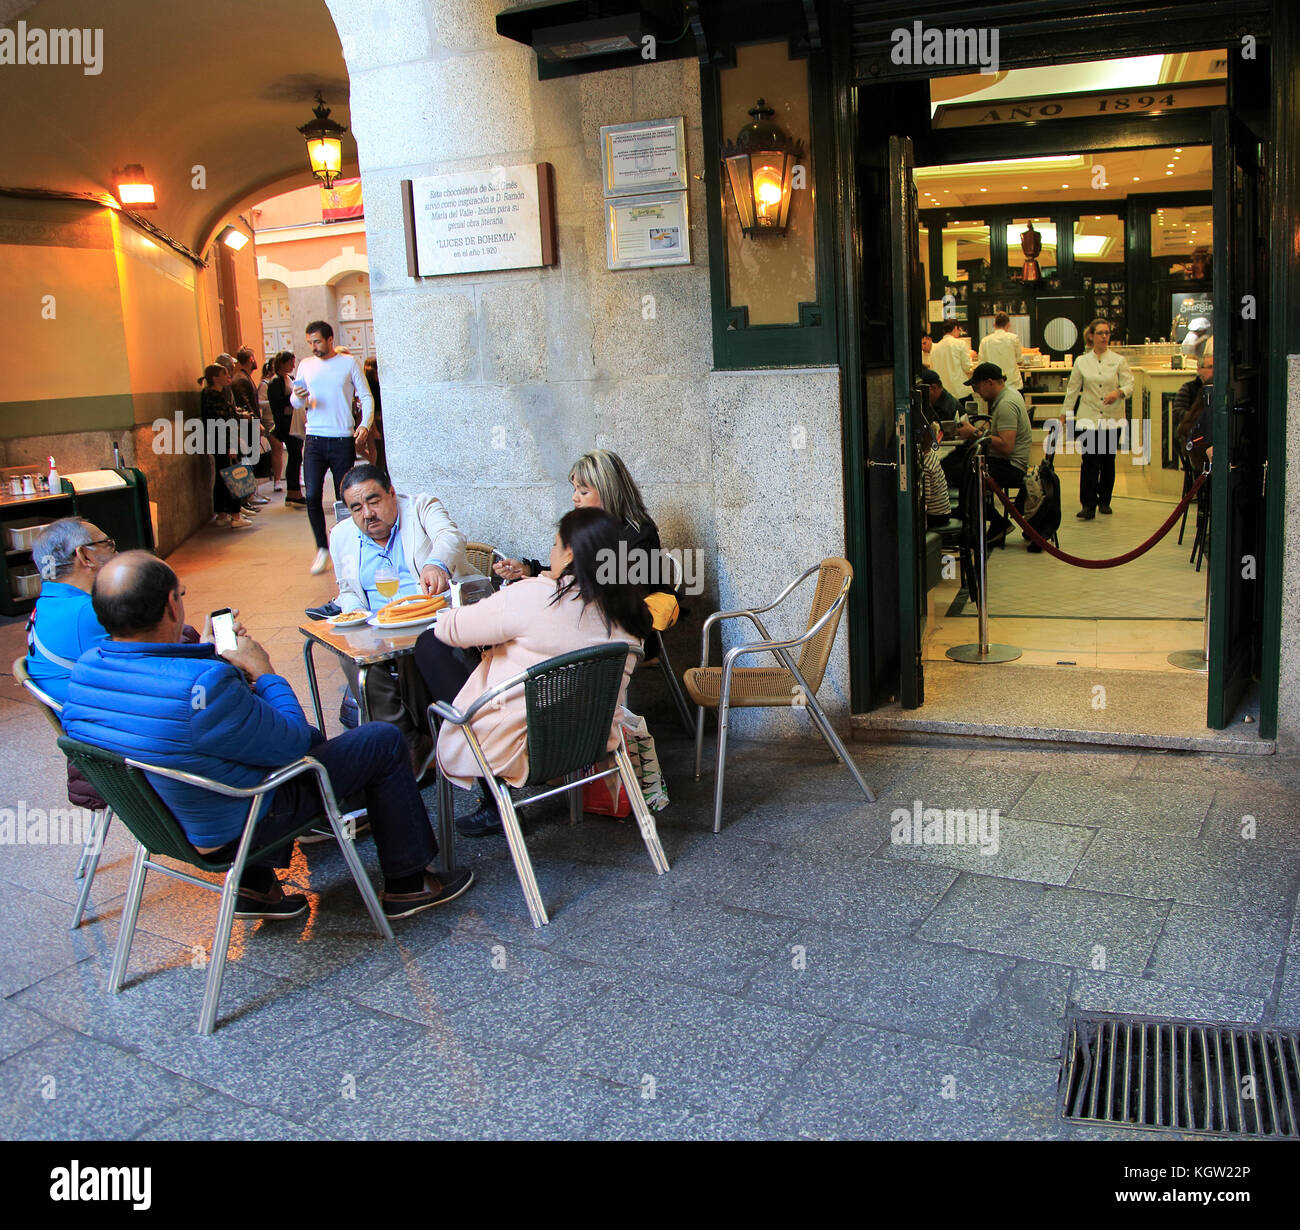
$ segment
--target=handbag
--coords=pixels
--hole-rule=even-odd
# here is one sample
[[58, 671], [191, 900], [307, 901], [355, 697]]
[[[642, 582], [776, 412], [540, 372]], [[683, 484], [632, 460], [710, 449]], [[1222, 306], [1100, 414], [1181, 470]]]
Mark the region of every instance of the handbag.
[[248, 465], [238, 464], [219, 469], [219, 474], [228, 491], [233, 497], [243, 500], [256, 492], [257, 483]]
[[302, 439], [306, 438], [307, 411], [305, 406], [293, 408], [289, 428], [289, 434]]

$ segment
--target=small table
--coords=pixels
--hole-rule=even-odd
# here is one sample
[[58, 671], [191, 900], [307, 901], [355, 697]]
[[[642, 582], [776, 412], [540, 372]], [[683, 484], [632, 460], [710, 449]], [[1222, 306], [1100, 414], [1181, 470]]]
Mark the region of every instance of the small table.
[[[363, 723], [370, 721], [366, 691], [368, 669], [374, 665], [413, 654], [416, 640], [433, 622], [412, 628], [386, 629], [365, 624], [349, 629], [336, 629], [326, 620], [303, 619], [298, 626], [304, 637], [303, 655], [317, 727], [324, 734], [325, 723], [313, 653], [315, 645], [319, 644], [343, 661], [350, 661], [357, 667], [359, 719]], [[438, 839], [439, 849], [437, 868], [447, 872], [454, 868], [454, 805], [451, 794], [451, 785], [439, 770], [437, 777]]]

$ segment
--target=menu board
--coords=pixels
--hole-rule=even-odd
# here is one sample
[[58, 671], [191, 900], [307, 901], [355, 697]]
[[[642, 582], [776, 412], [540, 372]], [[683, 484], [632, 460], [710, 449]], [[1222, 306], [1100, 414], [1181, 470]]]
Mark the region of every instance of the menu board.
[[556, 257], [553, 199], [553, 171], [550, 164], [525, 164], [477, 171], [449, 173], [403, 181], [408, 267], [410, 276], [436, 276], [554, 265]]

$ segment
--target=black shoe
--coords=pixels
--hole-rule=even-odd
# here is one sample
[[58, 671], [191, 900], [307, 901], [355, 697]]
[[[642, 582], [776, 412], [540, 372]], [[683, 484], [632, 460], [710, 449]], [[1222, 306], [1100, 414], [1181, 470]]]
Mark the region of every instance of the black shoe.
[[1107, 504], [1103, 504], [1098, 506], [1098, 512], [1105, 515], [1112, 515], [1112, 508]]
[[456, 899], [470, 888], [475, 880], [472, 870], [463, 869], [440, 873], [424, 872], [424, 889], [413, 893], [381, 893], [380, 898], [385, 917], [390, 920], [401, 919]]
[[258, 892], [242, 887], [237, 896], [234, 917], [242, 919], [287, 919], [299, 916], [308, 909], [307, 898], [300, 894], [285, 894], [278, 881], [268, 893]]
[[503, 827], [501, 817], [495, 804], [483, 804], [472, 815], [455, 818], [455, 827], [458, 834], [465, 837], [474, 838], [501, 832]]
[[1005, 548], [1006, 531], [1004, 530], [994, 534], [990, 534], [986, 539], [986, 549], [990, 550], [999, 547]]
[[1037, 543], [1031, 541], [1028, 545], [1028, 553], [1043, 553], [1043, 548]]
[[1095, 510], [1091, 509], [1084, 509], [1076, 514], [1076, 519], [1087, 520], [1095, 519], [1096, 514]]
[[338, 603], [331, 601], [318, 607], [306, 609], [304, 613], [313, 620], [323, 620], [341, 614], [342, 610]]

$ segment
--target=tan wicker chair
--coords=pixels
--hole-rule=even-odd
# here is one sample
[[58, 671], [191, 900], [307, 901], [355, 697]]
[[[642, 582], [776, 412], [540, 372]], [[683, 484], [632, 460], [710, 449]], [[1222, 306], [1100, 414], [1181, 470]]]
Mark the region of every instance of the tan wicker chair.
[[[715, 613], [707, 618], [703, 627], [701, 666], [685, 671], [685, 687], [697, 706], [695, 777], [701, 779], [705, 708], [718, 709], [718, 733], [714, 803], [714, 833], [720, 832], [729, 706], [806, 707], [815, 725], [854, 779], [868, 801], [876, 801], [815, 697], [822, 681], [853, 576], [852, 565], [844, 558], [832, 557], [808, 569], [769, 604], [758, 608]], [[814, 575], [818, 576], [805, 632], [796, 638], [775, 640], [758, 616], [781, 605], [802, 582]], [[709, 667], [709, 633], [715, 622], [744, 617], [755, 626], [763, 640], [733, 647], [725, 653], [722, 667]], [[772, 652], [782, 665], [772, 667], [739, 667], [734, 664], [743, 656]], [[801, 648], [797, 664], [791, 656], [790, 650]]]
[[480, 542], [467, 542], [465, 549], [466, 558], [473, 569], [482, 575], [490, 578], [494, 575], [492, 569], [494, 549], [492, 545]]

